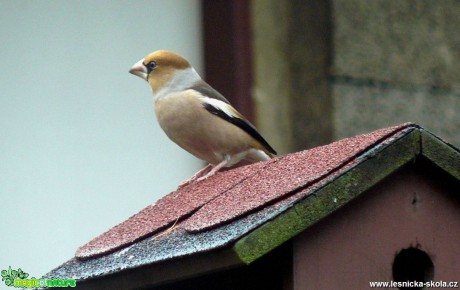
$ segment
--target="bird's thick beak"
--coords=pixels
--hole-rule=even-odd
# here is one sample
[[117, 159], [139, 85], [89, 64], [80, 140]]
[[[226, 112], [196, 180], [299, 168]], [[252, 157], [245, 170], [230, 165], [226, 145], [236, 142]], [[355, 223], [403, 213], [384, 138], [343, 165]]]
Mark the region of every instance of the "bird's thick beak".
[[132, 67], [129, 71], [130, 73], [139, 77], [145, 80], [147, 80], [148, 72], [146, 66], [143, 64], [144, 60], [145, 59], [142, 59], [135, 64]]

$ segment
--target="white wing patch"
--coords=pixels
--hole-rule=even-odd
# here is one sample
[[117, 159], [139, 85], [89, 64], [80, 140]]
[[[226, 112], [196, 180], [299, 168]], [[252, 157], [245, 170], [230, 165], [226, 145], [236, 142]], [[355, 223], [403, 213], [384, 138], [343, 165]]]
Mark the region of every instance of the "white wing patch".
[[207, 97], [204, 97], [204, 102], [209, 104], [223, 112], [230, 117], [234, 118], [238, 118], [240, 117], [236, 115], [231, 111], [235, 110], [230, 106], [224, 102], [219, 100]]

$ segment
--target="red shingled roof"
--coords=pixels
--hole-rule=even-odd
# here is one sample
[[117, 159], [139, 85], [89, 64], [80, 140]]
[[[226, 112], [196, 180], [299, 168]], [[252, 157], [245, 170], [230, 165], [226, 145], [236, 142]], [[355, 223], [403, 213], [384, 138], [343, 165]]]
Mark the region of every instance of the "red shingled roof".
[[155, 204], [148, 206], [135, 215], [79, 248], [76, 253], [76, 258], [85, 259], [106, 254], [134, 243], [148, 236], [160, 233], [166, 230], [178, 221], [175, 227], [184, 229], [190, 233], [206, 231], [247, 215], [266, 206], [292, 199], [298, 191], [311, 186], [352, 162], [357, 155], [384, 139], [411, 125], [404, 124], [341, 140], [327, 145], [238, 168], [217, 174], [204, 181], [179, 189], [162, 198]]

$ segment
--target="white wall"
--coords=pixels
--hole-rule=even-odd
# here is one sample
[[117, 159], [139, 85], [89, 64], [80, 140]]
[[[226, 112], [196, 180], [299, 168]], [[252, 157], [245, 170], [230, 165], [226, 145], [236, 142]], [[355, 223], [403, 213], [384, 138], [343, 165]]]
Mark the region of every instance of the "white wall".
[[202, 71], [202, 63], [199, 1], [181, 0], [129, 1], [16, 1], [0, 1], [0, 214], [0, 270], [21, 268], [32, 276], [38, 277], [71, 258], [77, 248], [176, 188], [178, 184], [199, 169], [201, 163], [167, 139], [156, 122], [152, 108], [152, 97], [150, 88], [146, 82], [128, 73], [130, 67], [149, 52], [159, 49], [175, 50], [190, 59], [198, 71]]

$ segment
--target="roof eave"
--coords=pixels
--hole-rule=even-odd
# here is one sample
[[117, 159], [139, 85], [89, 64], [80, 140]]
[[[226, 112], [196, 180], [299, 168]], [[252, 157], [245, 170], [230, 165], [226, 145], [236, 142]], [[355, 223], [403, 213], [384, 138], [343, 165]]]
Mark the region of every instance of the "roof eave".
[[447, 143], [443, 141], [434, 135], [424, 129], [420, 129], [421, 133], [421, 155], [423, 156], [450, 175], [456, 179], [460, 181], [460, 153], [458, 149]]
[[422, 128], [412, 127], [409, 133], [400, 132], [400, 137], [385, 146], [377, 146], [369, 150], [359, 157], [360, 161], [355, 164], [350, 168], [346, 168], [331, 178], [326, 178], [321, 187], [304, 199], [296, 203], [289, 209], [240, 239], [234, 244], [233, 249], [240, 259], [247, 264], [251, 263], [298, 234], [349, 202], [403, 166], [422, 156], [455, 178], [460, 180], [460, 153], [457, 149], [441, 140]]
[[[253, 225], [250, 232], [212, 250], [200, 252], [170, 259], [161, 260], [133, 268], [115, 268], [104, 274], [90, 275], [78, 280], [79, 287], [83, 289], [109, 288], [130, 289], [142, 287], [146, 285], [156, 285], [181, 280], [215, 271], [236, 267], [251, 263], [265, 255], [274, 249], [340, 208], [378, 183], [408, 163], [415, 162], [421, 158], [438, 167], [456, 179], [460, 181], [460, 154], [459, 150], [443, 141], [417, 125], [411, 124], [390, 136], [376, 143], [341, 167], [324, 177], [316, 184], [307, 184], [293, 193], [304, 196], [278, 209], [258, 225]], [[72, 267], [64, 267], [67, 275]], [[69, 261], [78, 264], [78, 259]]]
[[136, 289], [143, 288], [147, 286], [151, 287], [202, 275], [214, 272], [233, 268], [244, 265], [244, 264], [230, 247], [223, 248], [207, 252], [178, 258], [157, 263], [147, 264], [141, 267], [125, 270], [92, 278], [77, 280], [78, 289]]

